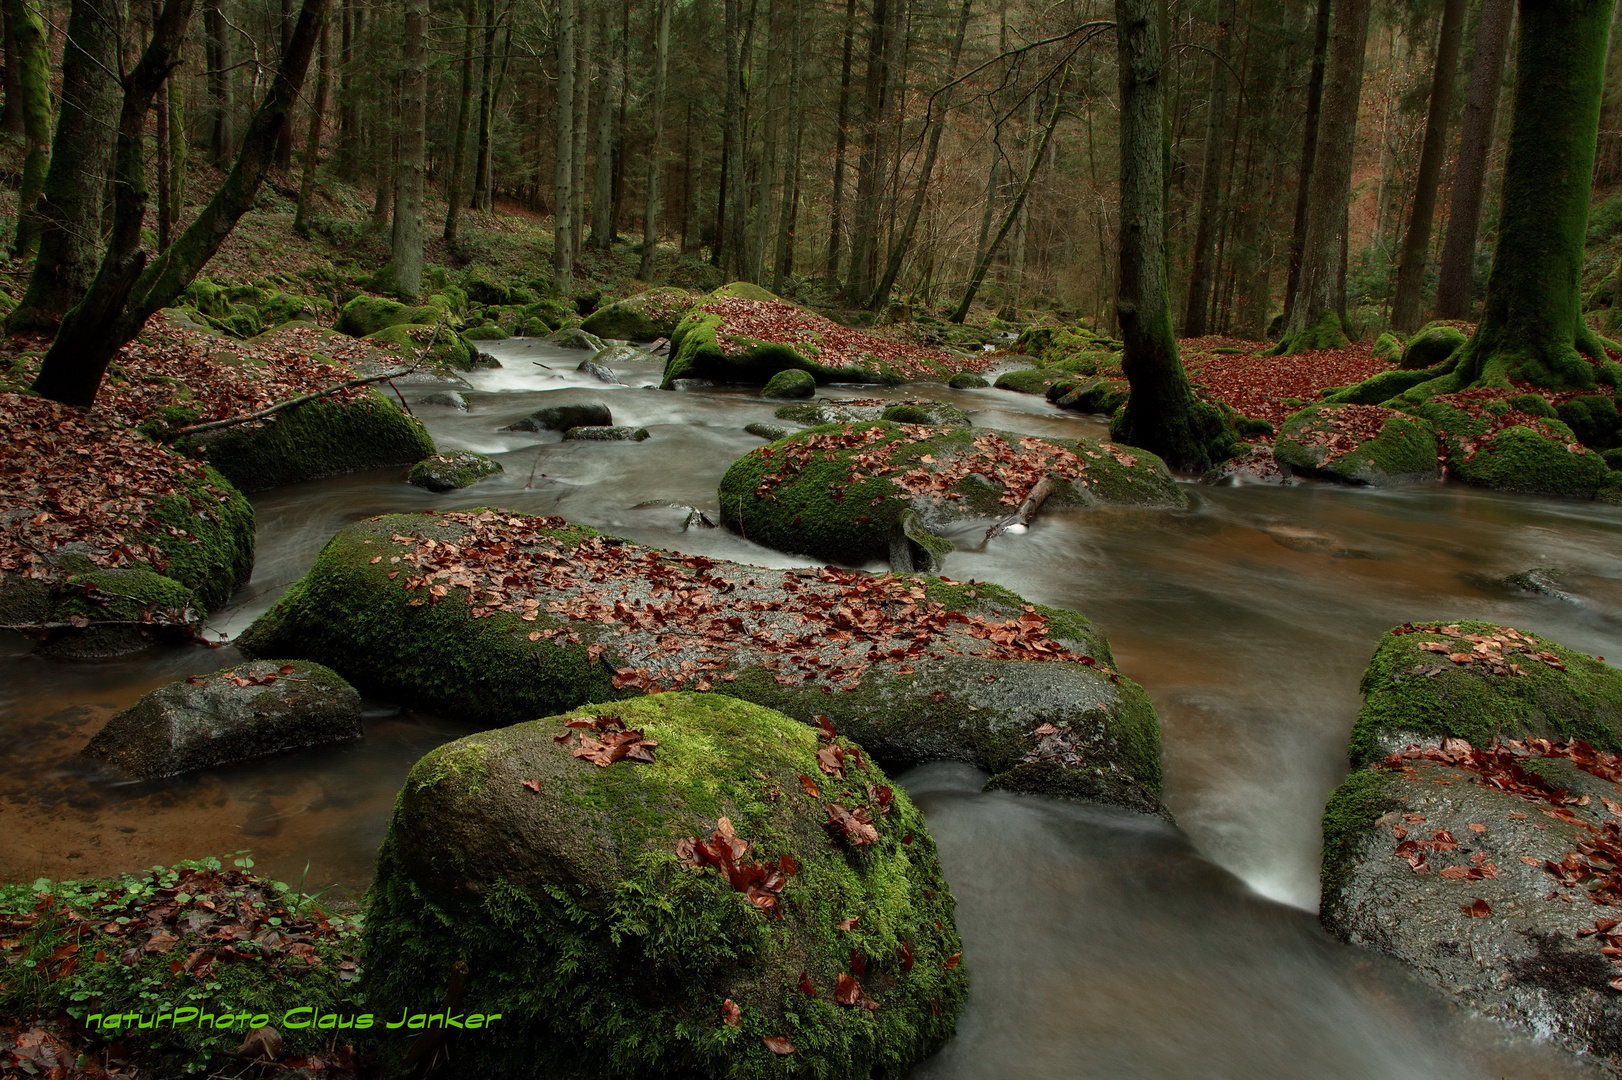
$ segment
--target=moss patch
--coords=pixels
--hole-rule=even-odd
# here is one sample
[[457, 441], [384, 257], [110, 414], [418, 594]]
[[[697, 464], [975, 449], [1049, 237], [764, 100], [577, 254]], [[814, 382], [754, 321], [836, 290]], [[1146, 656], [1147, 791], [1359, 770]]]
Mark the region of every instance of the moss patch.
[[1323, 850], [1320, 878], [1321, 896], [1337, 897], [1344, 883], [1355, 869], [1358, 843], [1374, 826], [1375, 821], [1384, 814], [1403, 805], [1395, 791], [1393, 773], [1364, 767], [1353, 772], [1329, 795], [1322, 818]]
[[1440, 478], [1436, 433], [1423, 421], [1391, 409], [1369, 405], [1327, 405], [1304, 408], [1287, 419], [1273, 448], [1278, 463], [1301, 475], [1316, 476], [1361, 485], [1384, 485]]
[[677, 326], [699, 297], [682, 288], [662, 287], [647, 291], [597, 309], [581, 323], [581, 328], [600, 337], [643, 342], [673, 335]]

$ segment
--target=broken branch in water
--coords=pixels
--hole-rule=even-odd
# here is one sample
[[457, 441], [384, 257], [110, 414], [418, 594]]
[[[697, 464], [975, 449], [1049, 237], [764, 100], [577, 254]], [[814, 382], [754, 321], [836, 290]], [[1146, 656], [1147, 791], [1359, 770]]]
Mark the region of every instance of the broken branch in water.
[[1052, 473], [1042, 477], [1031, 489], [1014, 513], [998, 521], [989, 528], [985, 540], [990, 541], [1014, 525], [1028, 526], [1042, 505], [1056, 488], [1056, 481]]

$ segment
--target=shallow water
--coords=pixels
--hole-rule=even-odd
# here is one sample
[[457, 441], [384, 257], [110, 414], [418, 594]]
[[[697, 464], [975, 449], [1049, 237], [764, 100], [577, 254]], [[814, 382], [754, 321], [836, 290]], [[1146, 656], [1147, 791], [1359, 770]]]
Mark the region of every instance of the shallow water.
[[[1581, 1075], [1570, 1058], [1451, 1016], [1443, 1000], [1389, 965], [1332, 941], [1316, 927], [1318, 820], [1326, 794], [1344, 776], [1346, 737], [1359, 703], [1357, 679], [1381, 632], [1402, 621], [1476, 616], [1531, 629], [1588, 652], [1622, 658], [1622, 512], [1613, 507], [1501, 496], [1440, 483], [1382, 493], [1323, 486], [1192, 488], [1196, 505], [1186, 512], [1108, 510], [1044, 512], [1031, 527], [978, 550], [971, 532], [945, 565], [949, 576], [999, 581], [1036, 601], [1082, 610], [1108, 634], [1121, 670], [1148, 688], [1163, 722], [1167, 801], [1183, 830], [1112, 810], [983, 793], [966, 769], [930, 765], [903, 778], [928, 812], [956, 896], [974, 988], [956, 1040], [919, 1077], [1529, 1077]], [[481, 726], [369, 701], [365, 741], [149, 784], [112, 784], [73, 766], [72, 755], [106, 718], [160, 684], [237, 661], [234, 648], [175, 647], [105, 664], [71, 664], [28, 656], [24, 642], [0, 640], [0, 824], [0, 880], [84, 876], [248, 847], [270, 874], [355, 897], [364, 889], [400, 780], [422, 752]], [[741, 428], [771, 417], [774, 405], [736, 388], [658, 392], [656, 359], [618, 369], [627, 386], [606, 386], [572, 370], [585, 354], [518, 340], [488, 344], [505, 366], [470, 376], [469, 412], [419, 405], [440, 446], [496, 454], [507, 472], [461, 492], [436, 497], [404, 483], [402, 470], [379, 470], [255, 495], [260, 544], [253, 578], [212, 627], [233, 636], [301, 575], [326, 539], [345, 523], [375, 513], [491, 505], [570, 518], [651, 544], [778, 567], [812, 564], [688, 522], [692, 506], [716, 518], [716, 486], [728, 463], [760, 442]], [[1104, 425], [1019, 394], [927, 388], [829, 387], [830, 397], [937, 397], [970, 412], [977, 424], [1039, 434], [1103, 436]], [[575, 401], [609, 404], [616, 422], [649, 428], [643, 443], [563, 443], [556, 434], [499, 431], [538, 407]], [[1540, 565], [1562, 569], [1570, 600], [1513, 592], [1494, 582]]]

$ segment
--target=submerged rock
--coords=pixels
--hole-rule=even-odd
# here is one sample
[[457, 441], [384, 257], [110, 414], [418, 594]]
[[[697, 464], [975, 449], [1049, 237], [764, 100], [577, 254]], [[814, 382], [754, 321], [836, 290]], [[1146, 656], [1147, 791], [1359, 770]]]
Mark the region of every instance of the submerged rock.
[[770, 441], [775, 441], [786, 437], [801, 429], [799, 427], [761, 422], [755, 422], [745, 426], [744, 430], [748, 433]]
[[1201, 483], [1223, 486], [1238, 486], [1256, 484], [1276, 486], [1291, 486], [1298, 483], [1290, 472], [1280, 466], [1271, 447], [1264, 446], [1252, 446], [1242, 453], [1217, 465], [1201, 477]]
[[944, 426], [970, 426], [971, 420], [953, 405], [926, 399], [891, 400], [876, 399], [832, 399], [780, 406], [773, 414], [778, 418], [809, 426], [880, 420], [899, 423]]
[[879, 421], [808, 429], [737, 459], [722, 479], [719, 496], [724, 524], [769, 547], [850, 564], [891, 557], [898, 532], [908, 533], [917, 567], [937, 565], [951, 543], [931, 534], [952, 523], [976, 517], [996, 520], [1012, 512], [1040, 480], [1051, 475], [1055, 482], [1047, 504], [1057, 508], [1100, 505], [1184, 508], [1188, 498], [1156, 456], [1103, 443], [1051, 439], [971, 427], [924, 427]]
[[947, 380], [947, 384], [950, 388], [959, 390], [984, 388], [991, 385], [986, 379], [979, 375], [967, 372], [960, 372], [953, 375]]
[[595, 335], [577, 327], [557, 331], [543, 339], [561, 348], [570, 349], [589, 350], [594, 355], [603, 351], [606, 347], [604, 342]]
[[647, 428], [622, 426], [577, 426], [566, 429], [563, 438], [567, 441], [644, 441], [650, 437]]
[[445, 492], [466, 487], [487, 476], [504, 471], [500, 463], [483, 454], [464, 450], [454, 450], [436, 454], [414, 465], [407, 477], [408, 482], [434, 492]]
[[[368, 1005], [391, 1015], [444, 997], [451, 956], [476, 972], [457, 1011], [502, 1014], [501, 1038], [452, 1036], [453, 1076], [702, 1076], [742, 1080], [783, 1071], [782, 1052], [798, 1070], [843, 1077], [898, 1076], [946, 1042], [968, 990], [951, 898], [922, 815], [869, 759], [857, 766], [856, 748], [773, 711], [720, 695], [684, 693], [589, 707], [448, 743], [421, 759], [407, 778], [380, 854], [366, 925]], [[634, 732], [658, 745], [602, 768], [577, 753], [586, 743]], [[823, 772], [818, 753], [835, 745], [845, 756], [840, 778]], [[836, 811], [872, 819], [837, 831], [827, 826]]]
[[261, 660], [160, 687], [111, 719], [80, 752], [84, 757], [105, 762], [136, 779], [157, 779], [318, 745], [362, 738], [360, 699], [356, 691], [333, 671], [309, 661]]
[[[349, 526], [329, 541], [306, 576], [238, 640], [247, 655], [301, 655], [329, 664], [363, 688], [462, 715], [509, 723], [656, 690], [712, 691], [764, 705], [814, 725], [823, 714], [890, 770], [934, 759], [969, 762], [992, 774], [997, 786], [1117, 804], [1142, 812], [1161, 813], [1158, 720], [1144, 690], [1113, 672], [1107, 642], [1077, 613], [1033, 605], [1003, 588], [922, 577], [880, 577], [829, 568], [786, 572], [645, 548], [565, 522], [489, 511], [381, 517]], [[486, 578], [505, 583], [491, 594]]]
[[427, 395], [417, 401], [417, 405], [430, 405], [447, 407], [466, 412], [469, 404], [459, 391], [443, 391]]
[[698, 295], [676, 287], [661, 287], [647, 291], [597, 309], [583, 321], [581, 329], [597, 336], [643, 342], [671, 336], [678, 324], [698, 299]]
[[521, 431], [564, 430], [575, 427], [588, 426], [608, 426], [613, 424], [610, 408], [600, 403], [588, 403], [547, 407], [533, 413], [529, 416], [503, 429], [507, 431]]
[[771, 399], [808, 399], [816, 394], [816, 381], [808, 372], [795, 368], [791, 368], [775, 373], [765, 384], [761, 392], [761, 397]]
[[1300, 475], [1335, 480], [1359, 485], [1382, 486], [1440, 479], [1436, 433], [1424, 421], [1392, 409], [1373, 405], [1314, 405], [1293, 414], [1285, 420], [1272, 451], [1280, 465]]
[[608, 366], [597, 362], [594, 358], [581, 362], [575, 369], [576, 373], [587, 374], [601, 382], [613, 385], [625, 385]]

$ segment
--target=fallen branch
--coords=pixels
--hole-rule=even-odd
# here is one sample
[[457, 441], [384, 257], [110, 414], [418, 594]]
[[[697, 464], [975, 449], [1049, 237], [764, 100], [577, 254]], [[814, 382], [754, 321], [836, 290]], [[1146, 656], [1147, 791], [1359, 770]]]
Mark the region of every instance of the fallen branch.
[[985, 539], [989, 541], [995, 538], [1014, 525], [1028, 526], [1042, 505], [1054, 491], [1057, 483], [1052, 473], [1042, 477], [1031, 489], [1014, 513], [998, 521], [988, 529]]

